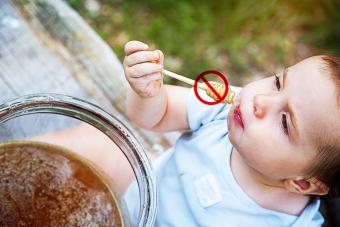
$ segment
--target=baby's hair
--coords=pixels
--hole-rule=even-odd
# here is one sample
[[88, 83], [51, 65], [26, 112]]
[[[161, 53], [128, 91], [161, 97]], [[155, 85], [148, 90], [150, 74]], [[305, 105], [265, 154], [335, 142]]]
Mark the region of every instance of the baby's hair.
[[[335, 132], [330, 135], [326, 134], [326, 138], [320, 139], [319, 144], [317, 144], [317, 148], [318, 154], [316, 163], [312, 166], [310, 171], [309, 176], [316, 178], [324, 183], [329, 187], [328, 197], [336, 197], [340, 196], [340, 130]], [[338, 113], [333, 113], [339, 115], [340, 111], [340, 58], [334, 56], [324, 55], [320, 57], [323, 62], [325, 66], [325, 74], [329, 75], [336, 86], [337, 94], [337, 104], [339, 109]]]

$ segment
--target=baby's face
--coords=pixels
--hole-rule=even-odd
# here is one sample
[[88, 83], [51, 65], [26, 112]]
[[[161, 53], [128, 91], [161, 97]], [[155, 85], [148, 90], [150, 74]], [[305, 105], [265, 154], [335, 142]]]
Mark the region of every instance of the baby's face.
[[[338, 117], [336, 88], [329, 75], [322, 75], [330, 73], [325, 69], [325, 65], [319, 57], [312, 57], [286, 69], [281, 73], [277, 74], [279, 81], [273, 76], [253, 82], [244, 87], [235, 100], [235, 106], [228, 115], [229, 138], [236, 149], [248, 164], [261, 174], [274, 179], [288, 179], [294, 177], [303, 176], [306, 169], [316, 158], [317, 151], [314, 143], [319, 136], [324, 137], [339, 129]], [[238, 124], [236, 107], [239, 103], [242, 123]]]

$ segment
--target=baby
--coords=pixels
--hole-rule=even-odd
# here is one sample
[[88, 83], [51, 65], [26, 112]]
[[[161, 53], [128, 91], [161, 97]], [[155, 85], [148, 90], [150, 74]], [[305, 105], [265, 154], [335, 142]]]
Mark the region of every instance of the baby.
[[[203, 104], [196, 98], [192, 89], [177, 86], [163, 85], [163, 77], [162, 73], [164, 57], [160, 50], [149, 51], [147, 45], [138, 41], [129, 41], [125, 47], [124, 71], [131, 87], [127, 99], [127, 112], [130, 119], [142, 128], [160, 132], [179, 130], [188, 130], [178, 140], [172, 149], [155, 161], [155, 168], [158, 190], [158, 211], [155, 226], [286, 226], [319, 226], [324, 222], [319, 210], [319, 197], [327, 194], [336, 196], [340, 194], [340, 58], [328, 56], [317, 56], [308, 58], [284, 70], [276, 75], [252, 82], [243, 88], [231, 87], [237, 93], [234, 106], [221, 104], [212, 106]], [[138, 191], [133, 183], [125, 195], [129, 210], [133, 213], [132, 220], [134, 226], [138, 220], [137, 207], [134, 206]], [[159, 63], [151, 63], [155, 59]]]

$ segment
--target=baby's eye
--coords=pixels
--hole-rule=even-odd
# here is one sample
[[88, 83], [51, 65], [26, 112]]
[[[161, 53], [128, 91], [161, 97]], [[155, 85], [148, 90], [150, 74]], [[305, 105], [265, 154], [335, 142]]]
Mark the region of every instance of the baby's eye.
[[282, 124], [282, 128], [285, 134], [288, 135], [288, 129], [287, 118], [286, 114], [282, 114], [281, 122]]
[[279, 92], [281, 88], [281, 86], [279, 78], [280, 77], [275, 74], [274, 75], [275, 77], [275, 85]]

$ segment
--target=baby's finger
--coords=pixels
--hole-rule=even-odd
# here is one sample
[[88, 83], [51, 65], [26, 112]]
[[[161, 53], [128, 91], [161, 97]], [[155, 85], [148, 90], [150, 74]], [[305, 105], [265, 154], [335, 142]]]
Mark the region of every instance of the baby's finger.
[[155, 50], [158, 52], [159, 58], [159, 63], [162, 65], [164, 65], [164, 55], [162, 51], [160, 50]]
[[130, 82], [133, 82], [135, 84], [144, 85], [144, 87], [147, 83], [148, 84], [153, 81], [161, 80], [161, 81], [163, 80], [163, 76], [162, 73], [159, 72], [153, 73], [143, 76], [144, 77], [134, 78], [130, 78]]
[[128, 74], [132, 77], [139, 77], [150, 74], [158, 72], [161, 72], [163, 68], [163, 66], [159, 64], [151, 63], [140, 63], [142, 64], [137, 64], [131, 67], [129, 67], [127, 68]]
[[160, 60], [159, 58], [160, 56], [159, 51], [139, 51], [134, 53], [133, 53], [125, 58], [124, 60], [126, 65], [129, 66], [129, 67], [134, 65], [137, 64], [145, 62], [149, 62], [153, 60], [159, 61]]
[[129, 55], [137, 51], [147, 50], [148, 49], [148, 45], [139, 41], [137, 41], [133, 40], [135, 41], [130, 41], [127, 43], [126, 44], [124, 49], [125, 53], [125, 55]]
[[155, 73], [154, 73], [147, 75], [142, 78], [144, 78], [148, 81], [163, 80], [163, 74], [161, 72], [157, 72]]

